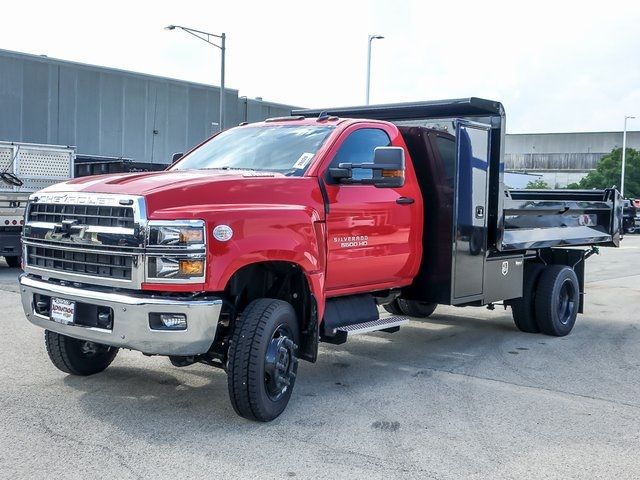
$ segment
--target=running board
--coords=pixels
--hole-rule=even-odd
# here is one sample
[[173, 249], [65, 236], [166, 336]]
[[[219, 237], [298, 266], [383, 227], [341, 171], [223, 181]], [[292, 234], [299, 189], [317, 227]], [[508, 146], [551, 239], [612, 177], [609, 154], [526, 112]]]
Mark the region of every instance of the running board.
[[339, 327], [335, 330], [339, 332], [343, 332], [349, 335], [354, 335], [367, 333], [375, 331], [383, 331], [392, 333], [398, 330], [400, 326], [409, 322], [408, 317], [395, 316], [391, 316], [361, 323]]

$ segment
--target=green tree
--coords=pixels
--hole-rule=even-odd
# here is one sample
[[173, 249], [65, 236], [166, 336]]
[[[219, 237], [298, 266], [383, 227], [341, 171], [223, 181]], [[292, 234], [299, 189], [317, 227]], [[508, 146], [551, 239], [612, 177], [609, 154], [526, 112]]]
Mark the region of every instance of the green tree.
[[[595, 170], [591, 172], [577, 183], [570, 184], [567, 188], [590, 189], [601, 189], [613, 187], [615, 185], [619, 190], [621, 181], [621, 165], [622, 149], [618, 148], [613, 150], [610, 154], [606, 155], [599, 161]], [[632, 198], [640, 198], [640, 151], [630, 148], [626, 148], [625, 171], [625, 197]]]
[[542, 179], [538, 179], [528, 182], [528, 183], [525, 188], [528, 189], [549, 189], [550, 187], [547, 183], [547, 182]]

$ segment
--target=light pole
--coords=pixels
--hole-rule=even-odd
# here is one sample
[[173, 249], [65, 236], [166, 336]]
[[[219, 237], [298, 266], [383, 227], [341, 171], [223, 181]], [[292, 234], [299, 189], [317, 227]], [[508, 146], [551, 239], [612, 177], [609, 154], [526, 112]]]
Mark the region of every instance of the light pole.
[[[226, 38], [226, 34], [222, 33], [219, 35], [201, 31], [186, 27], [177, 25], [170, 25], [164, 28], [168, 30], [180, 29], [220, 49], [221, 51], [221, 69], [220, 92], [220, 106], [219, 123], [220, 131], [224, 130], [225, 124], [225, 56], [226, 48], [225, 44]], [[212, 37], [220, 39], [220, 45], [211, 40]]]
[[624, 118], [623, 142], [622, 153], [621, 183], [620, 194], [624, 199], [624, 194], [625, 172], [626, 148], [627, 124], [628, 119], [635, 119], [635, 117], [626, 115]]
[[384, 36], [378, 35], [369, 35], [368, 38], [367, 61], [366, 87], [366, 105], [369, 105], [370, 91], [370, 84], [371, 62], [371, 47], [373, 39], [384, 39]]

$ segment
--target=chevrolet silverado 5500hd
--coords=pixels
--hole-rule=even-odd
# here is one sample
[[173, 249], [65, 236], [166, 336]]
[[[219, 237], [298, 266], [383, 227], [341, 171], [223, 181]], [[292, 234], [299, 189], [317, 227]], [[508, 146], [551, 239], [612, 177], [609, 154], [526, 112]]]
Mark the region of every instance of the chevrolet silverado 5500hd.
[[[469, 99], [292, 112], [292, 116], [241, 125], [218, 134], [184, 155], [174, 154], [174, 163], [164, 172], [106, 175], [73, 179], [33, 194], [28, 203], [23, 234], [24, 273], [20, 278], [23, 307], [28, 320], [45, 329], [46, 348], [53, 365], [72, 375], [91, 375], [106, 369], [121, 348], [169, 357], [176, 367], [201, 362], [226, 370], [231, 403], [239, 416], [267, 422], [280, 415], [289, 401], [296, 379], [298, 359], [316, 362], [319, 342], [343, 343], [352, 335], [373, 331], [394, 332], [411, 317], [427, 318], [439, 304], [492, 307], [498, 301], [511, 308], [516, 326], [523, 332], [560, 336], [569, 334], [583, 306], [585, 260], [601, 246], [619, 246], [623, 203], [617, 191], [506, 190], [503, 184], [504, 109], [498, 101]], [[379, 305], [391, 313], [381, 316]]]

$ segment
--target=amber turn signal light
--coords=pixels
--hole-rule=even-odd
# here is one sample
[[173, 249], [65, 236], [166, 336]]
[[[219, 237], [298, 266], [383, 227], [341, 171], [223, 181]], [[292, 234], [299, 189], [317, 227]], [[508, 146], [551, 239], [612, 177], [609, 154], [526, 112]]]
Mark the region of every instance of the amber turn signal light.
[[186, 276], [202, 276], [204, 271], [204, 260], [179, 260], [179, 274]]
[[404, 175], [404, 171], [402, 170], [382, 170], [382, 177], [392, 178], [399, 177], [403, 177]]

